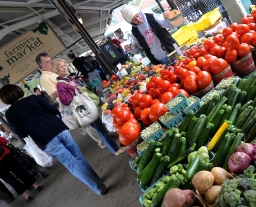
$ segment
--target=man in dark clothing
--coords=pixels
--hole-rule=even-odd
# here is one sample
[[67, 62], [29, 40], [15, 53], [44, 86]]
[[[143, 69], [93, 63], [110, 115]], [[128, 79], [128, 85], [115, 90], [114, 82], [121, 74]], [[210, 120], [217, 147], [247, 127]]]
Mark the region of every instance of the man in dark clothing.
[[167, 54], [175, 50], [173, 44], [178, 44], [172, 37], [166, 28], [173, 29], [174, 27], [168, 20], [169, 11], [165, 11], [163, 15], [161, 14], [145, 14], [136, 7], [129, 5], [125, 5], [121, 11], [123, 17], [128, 23], [132, 24], [132, 32], [134, 44], [130, 45], [124, 45], [126, 52], [130, 52], [134, 54], [141, 54], [143, 50], [150, 60], [152, 64], [166, 64], [168, 61]]
[[34, 89], [34, 93], [35, 92], [37, 96], [41, 96], [43, 98], [50, 104], [56, 107], [57, 109], [59, 106], [59, 105], [58, 101], [52, 99], [47, 93], [48, 92], [42, 91], [38, 88], [36, 86]]

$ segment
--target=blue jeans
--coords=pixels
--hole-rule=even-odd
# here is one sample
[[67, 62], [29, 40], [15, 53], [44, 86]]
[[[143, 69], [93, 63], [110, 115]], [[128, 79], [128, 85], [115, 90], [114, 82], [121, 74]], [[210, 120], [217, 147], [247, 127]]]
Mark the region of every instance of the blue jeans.
[[165, 64], [168, 62], [168, 57], [166, 55], [166, 57], [160, 60], [157, 60], [160, 62], [158, 63]]
[[44, 151], [49, 154], [55, 157], [61, 163], [76, 177], [88, 186], [97, 194], [100, 194], [102, 189], [106, 187], [104, 183], [101, 181], [99, 177], [83, 156], [78, 146], [73, 139], [69, 131], [68, 130], [64, 130], [64, 131], [60, 133], [51, 140], [47, 145]]
[[116, 153], [114, 152], [118, 151], [119, 147], [110, 137], [100, 118], [98, 117], [91, 125], [98, 133], [104, 143], [112, 153]]

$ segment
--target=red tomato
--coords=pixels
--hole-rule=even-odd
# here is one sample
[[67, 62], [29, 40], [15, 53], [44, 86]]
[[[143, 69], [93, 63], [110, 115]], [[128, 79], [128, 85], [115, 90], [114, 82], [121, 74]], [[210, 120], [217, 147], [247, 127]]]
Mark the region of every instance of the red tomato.
[[151, 90], [149, 94], [151, 95], [153, 99], [158, 99], [161, 94], [161, 93], [158, 88], [155, 88]]
[[198, 87], [202, 90], [206, 88], [212, 81], [212, 76], [206, 71], [202, 71], [198, 73], [197, 76], [196, 80]]
[[196, 81], [196, 76], [190, 75], [191, 76], [187, 76], [184, 80], [184, 88], [187, 92], [192, 93], [198, 92], [198, 87]]
[[171, 75], [169, 79], [170, 83], [176, 83], [177, 81], [177, 75]]
[[187, 91], [183, 89], [179, 89], [179, 94], [182, 94], [188, 98], [189, 98], [189, 95]]
[[250, 19], [247, 17], [243, 17], [241, 22], [243, 23], [241, 24], [249, 24], [250, 23]]
[[251, 48], [249, 47], [251, 46], [245, 43], [241, 43], [239, 46], [238, 51], [238, 55], [241, 57], [243, 57], [250, 53]]
[[[170, 86], [172, 87], [173, 86], [178, 88], [179, 90], [181, 87], [178, 83], [174, 83]], [[169, 90], [169, 89], [168, 88], [168, 90]]]
[[162, 80], [161, 77], [157, 76], [153, 76], [151, 79], [151, 83], [152, 82], [156, 84], [161, 80]]
[[241, 39], [241, 43], [245, 43], [249, 45], [251, 45], [251, 42], [253, 35], [252, 33], [247, 33], [243, 35], [242, 35]]
[[160, 92], [160, 93], [164, 93], [165, 92], [171, 87], [171, 83], [169, 81], [165, 80], [160, 80], [157, 85], [157, 87]]
[[166, 74], [164, 75], [163, 75], [160, 77], [164, 80], [169, 80], [170, 76]]
[[256, 29], [256, 24], [252, 22], [250, 23], [249, 24], [250, 29], [255, 31]]
[[236, 23], [232, 23], [230, 26], [230, 27], [233, 31], [234, 33], [236, 31], [238, 24]]
[[254, 8], [251, 13], [252, 16], [255, 20], [256, 18], [256, 10]]
[[237, 27], [236, 33], [239, 35], [242, 35], [250, 31], [250, 27], [246, 24], [239, 24]]
[[164, 92], [166, 93], [162, 94], [160, 99], [162, 103], [166, 104], [167, 103], [171, 100], [173, 99], [173, 94], [170, 92]]
[[190, 48], [189, 50], [189, 54], [192, 55], [197, 52], [197, 49], [195, 48]]
[[217, 58], [219, 59], [214, 59], [211, 66], [211, 70], [213, 74], [218, 74], [224, 70], [228, 67], [228, 65], [227, 61], [221, 58]]
[[225, 37], [221, 34], [219, 34], [215, 36], [214, 35], [213, 40], [216, 44], [217, 43], [221, 42], [224, 38]]
[[169, 75], [169, 71], [165, 69], [162, 69], [160, 72], [161, 75]]
[[208, 72], [208, 73], [212, 74], [211, 67], [213, 60], [217, 58], [210, 58], [206, 59], [206, 62], [204, 63], [203, 70]]
[[156, 103], [150, 107], [149, 115], [149, 119], [153, 122], [158, 121], [158, 120], [160, 117], [161, 116], [165, 114], [168, 110], [165, 105], [166, 104], [160, 103]]
[[143, 94], [140, 101], [140, 105], [141, 109], [143, 109], [151, 106], [151, 103], [153, 100], [151, 96], [152, 95]]
[[233, 33], [231, 32], [235, 31], [231, 29], [233, 28], [227, 27], [223, 29], [222, 34], [224, 38], [225, 36], [225, 38], [229, 35]]
[[142, 110], [141, 115], [141, 119], [143, 123], [147, 126], [151, 124], [152, 123], [150, 119], [149, 118], [149, 114], [150, 108], [146, 108]]
[[237, 49], [240, 43], [239, 40], [236, 35], [232, 34], [230, 35], [226, 38], [227, 42], [227, 49]]
[[159, 99], [155, 99], [151, 102], [151, 106], [152, 105], [156, 103], [161, 103]]
[[175, 97], [179, 92], [179, 90], [177, 89], [180, 89], [174, 86], [171, 86], [168, 90], [168, 92], [171, 92]]
[[157, 87], [156, 86], [156, 83], [155, 83], [151, 81], [149, 81], [146, 85], [147, 90], [148, 89]]
[[255, 48], [256, 44], [256, 34], [253, 34], [251, 42], [252, 46], [254, 46]]
[[190, 67], [190, 71], [192, 71], [197, 74], [202, 70], [198, 67], [196, 66], [191, 68]]
[[197, 52], [193, 54], [193, 56], [196, 60], [197, 59], [201, 56], [201, 54]]
[[133, 106], [136, 107], [140, 105], [140, 99], [142, 98], [142, 94], [140, 93], [136, 93], [133, 97]]
[[218, 56], [218, 52], [220, 47], [219, 45], [216, 45], [210, 49], [211, 53], [211, 55], [216, 56]]
[[225, 56], [227, 49], [224, 47], [220, 47], [218, 53], [218, 57], [221, 58], [225, 58]]
[[204, 47], [206, 50], [210, 49], [215, 46], [215, 42], [213, 40], [209, 40], [207, 39], [204, 43]]
[[134, 115], [136, 118], [140, 118], [141, 116], [142, 109], [140, 107], [136, 107], [134, 110]]
[[122, 109], [123, 108], [117, 106], [113, 108], [111, 112], [112, 117], [115, 119], [117, 113], [121, 111]]
[[206, 59], [214, 57], [210, 54], [208, 54], [203, 57]]
[[139, 121], [138, 123], [137, 119], [133, 118], [131, 118], [127, 121], [135, 124], [138, 124], [139, 126]]
[[227, 50], [225, 57], [225, 60], [229, 63], [231, 63], [237, 61], [237, 59], [238, 53], [236, 49], [229, 49], [231, 50]]
[[126, 110], [123, 110], [119, 111], [116, 115], [115, 119], [116, 119], [117, 124], [122, 125], [126, 123], [130, 118], [130, 111]]
[[139, 126], [140, 125], [129, 122], [126, 122], [121, 128], [119, 133], [119, 137], [120, 143], [126, 146], [129, 145], [136, 140], [139, 136], [141, 131]]
[[200, 68], [201, 69], [203, 69], [203, 66], [206, 61], [207, 60], [203, 57], [199, 57], [197, 60], [196, 66]]

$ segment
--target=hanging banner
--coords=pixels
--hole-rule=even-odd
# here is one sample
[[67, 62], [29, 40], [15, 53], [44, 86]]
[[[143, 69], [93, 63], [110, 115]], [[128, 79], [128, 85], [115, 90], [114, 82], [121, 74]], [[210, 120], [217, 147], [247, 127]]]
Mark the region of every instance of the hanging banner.
[[45, 22], [41, 22], [38, 26], [20, 36], [11, 42], [0, 49], [0, 78], [4, 84], [14, 84], [27, 76], [38, 68], [38, 66], [35, 60], [36, 57], [39, 53], [44, 52], [48, 53], [51, 57], [54, 57], [66, 49], [65, 46], [52, 30], [49, 25]]

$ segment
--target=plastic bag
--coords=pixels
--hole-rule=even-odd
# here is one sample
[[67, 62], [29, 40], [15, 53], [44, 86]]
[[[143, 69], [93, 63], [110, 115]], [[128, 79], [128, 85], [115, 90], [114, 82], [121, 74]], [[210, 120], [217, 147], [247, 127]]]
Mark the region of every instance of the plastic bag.
[[105, 124], [108, 131], [111, 132], [116, 132], [116, 130], [113, 124], [113, 119], [111, 115], [109, 114], [105, 116], [102, 114], [102, 123], [104, 123]]
[[53, 160], [52, 156], [48, 154], [39, 148], [31, 138], [24, 138], [24, 139], [26, 143], [24, 147], [23, 147], [35, 160], [37, 164], [43, 167], [48, 167], [52, 166], [53, 162]]

